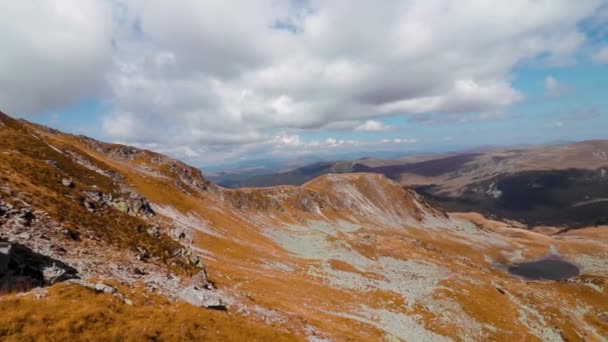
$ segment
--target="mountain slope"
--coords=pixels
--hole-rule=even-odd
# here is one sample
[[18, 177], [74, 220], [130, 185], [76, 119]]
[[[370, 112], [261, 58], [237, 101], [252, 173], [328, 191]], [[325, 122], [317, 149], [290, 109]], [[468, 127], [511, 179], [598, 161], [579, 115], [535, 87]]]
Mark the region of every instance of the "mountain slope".
[[[5, 295], [0, 302], [15, 313], [0, 320], [0, 337], [16, 339], [36, 338], [35, 332], [69, 339], [89, 330], [110, 337], [117, 322], [125, 322], [123, 332], [134, 339], [162, 338], [237, 340], [390, 340], [422, 341], [449, 340], [603, 340], [607, 334], [608, 229], [590, 228], [550, 235], [521, 229], [474, 214], [449, 214], [430, 205], [418, 194], [381, 175], [366, 173], [325, 175], [300, 186], [236, 189], [222, 188], [207, 181], [198, 170], [155, 153], [66, 134], [0, 116], [0, 165], [2, 173], [2, 201], [13, 205], [10, 216], [0, 211], [3, 239], [70, 267], [81, 279], [18, 295]], [[509, 274], [505, 269], [514, 263], [551, 254], [573, 261], [581, 268], [581, 275], [564, 282], [528, 282]], [[227, 310], [218, 312], [186, 305], [182, 291], [197, 291]], [[76, 310], [75, 300], [97, 302], [97, 306], [80, 306], [81, 318], [50, 314], [60, 305]], [[117, 289], [113, 296], [110, 289], [90, 290], [85, 285], [100, 281]], [[46, 330], [33, 329], [40, 321], [53, 322]], [[40, 307], [40, 315], [31, 318], [32, 306]], [[161, 312], [176, 313], [179, 323]], [[19, 276], [12, 271], [5, 277], [13, 281]], [[116, 313], [104, 313], [106, 305]], [[29, 205], [33, 219], [26, 212]]]
[[493, 149], [444, 155], [413, 156], [395, 160], [363, 160], [319, 163], [285, 172], [240, 179], [230, 185], [262, 186], [282, 184], [300, 185], [323, 174], [365, 172], [381, 174], [402, 184], [413, 187], [435, 205], [449, 211], [476, 211], [495, 218], [515, 220], [530, 226], [557, 225], [567, 229], [608, 223], [608, 155], [608, 141], [597, 140], [561, 145], [512, 149]]

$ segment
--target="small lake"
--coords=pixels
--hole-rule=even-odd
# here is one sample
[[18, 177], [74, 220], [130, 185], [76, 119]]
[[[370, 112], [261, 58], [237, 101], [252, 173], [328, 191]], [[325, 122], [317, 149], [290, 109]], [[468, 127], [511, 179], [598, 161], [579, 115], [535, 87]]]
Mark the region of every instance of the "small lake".
[[555, 258], [545, 259], [535, 261], [517, 263], [508, 267], [508, 272], [513, 275], [519, 276], [528, 280], [561, 280], [571, 278], [579, 275], [580, 271], [577, 266], [569, 262]]

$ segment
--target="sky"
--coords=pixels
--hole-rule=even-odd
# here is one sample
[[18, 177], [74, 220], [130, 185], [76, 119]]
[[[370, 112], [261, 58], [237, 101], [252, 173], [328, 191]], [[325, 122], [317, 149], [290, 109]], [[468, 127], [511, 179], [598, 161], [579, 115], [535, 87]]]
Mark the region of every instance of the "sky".
[[329, 158], [340, 155], [369, 155], [388, 151], [405, 154], [464, 149], [478, 146], [534, 144], [608, 138], [608, 0], [514, 0], [510, 1], [394, 0], [375, 1], [315, 0], [179, 1], [157, 0], [24, 0], [1, 2], [0, 57], [0, 111], [72, 133], [82, 134], [106, 141], [132, 145], [164, 153], [203, 168], [251, 160]]

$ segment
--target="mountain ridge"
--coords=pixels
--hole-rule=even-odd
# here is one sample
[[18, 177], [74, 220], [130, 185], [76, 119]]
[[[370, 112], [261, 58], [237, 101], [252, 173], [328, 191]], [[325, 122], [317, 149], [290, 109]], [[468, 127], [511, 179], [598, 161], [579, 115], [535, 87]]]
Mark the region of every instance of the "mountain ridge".
[[[100, 334], [121, 320], [128, 327], [123, 333], [135, 340], [159, 339], [288, 340], [391, 340], [528, 339], [533, 340], [589, 338], [599, 340], [608, 333], [601, 314], [608, 311], [606, 293], [608, 238], [605, 228], [588, 228], [555, 234], [556, 230], [528, 231], [507, 222], [493, 221], [474, 213], [448, 213], [433, 206], [413, 190], [379, 174], [359, 173], [321, 176], [299, 187], [285, 186], [268, 188], [226, 189], [209, 182], [198, 170], [152, 152], [93, 141], [0, 116], [0, 143], [1, 199], [13, 208], [1, 212], [2, 239], [73, 267], [79, 279], [50, 283], [46, 277], [44, 287], [6, 296], [1, 303], [11, 303], [13, 315], [5, 318], [27, 322], [24, 326], [0, 331], [2, 338], [35, 339], [28, 327], [36, 325], [48, 336], [76, 337], [79, 329], [65, 330], [62, 326], [78, 326], [81, 316], [55, 313], [58, 303], [89, 317], [87, 328]], [[514, 263], [553, 254], [572, 261], [580, 267], [582, 275], [563, 282], [530, 282], [511, 276], [504, 268]], [[75, 300], [96, 302], [99, 308], [85, 306]], [[178, 323], [162, 311], [180, 313]], [[115, 315], [102, 314], [106, 307], [114, 307]], [[38, 315], [31, 316], [31, 306], [38, 307]], [[222, 312], [195, 306], [221, 308]]]

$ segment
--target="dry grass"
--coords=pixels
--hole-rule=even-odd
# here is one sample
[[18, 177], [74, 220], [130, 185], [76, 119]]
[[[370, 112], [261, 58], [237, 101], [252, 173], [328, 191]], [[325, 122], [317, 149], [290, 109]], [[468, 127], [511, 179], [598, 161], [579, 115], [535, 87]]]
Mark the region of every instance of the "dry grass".
[[31, 294], [26, 296], [11, 295], [0, 299], [0, 340], [7, 341], [297, 341], [302, 339], [283, 331], [278, 327], [266, 326], [247, 317], [235, 315], [230, 313], [197, 308], [187, 304], [170, 302], [160, 297], [135, 297], [135, 306], [128, 306], [112, 296], [104, 294], [97, 294], [92, 290], [72, 284], [60, 284], [49, 289], [45, 297], [38, 299]]

